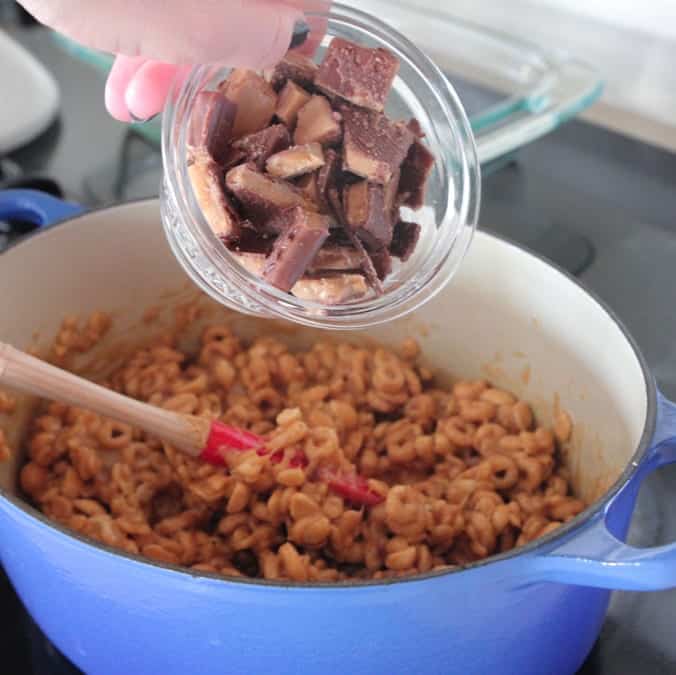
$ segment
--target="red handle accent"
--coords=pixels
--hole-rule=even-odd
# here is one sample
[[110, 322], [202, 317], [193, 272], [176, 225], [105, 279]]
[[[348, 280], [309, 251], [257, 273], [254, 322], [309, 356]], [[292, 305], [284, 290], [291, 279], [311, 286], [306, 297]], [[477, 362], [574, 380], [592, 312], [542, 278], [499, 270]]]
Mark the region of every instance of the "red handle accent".
[[240, 451], [258, 448], [262, 448], [265, 442], [262, 437], [246, 430], [229, 426], [215, 419], [212, 423], [205, 447], [199, 457], [209, 463], [216, 465], [224, 465], [225, 463], [221, 450], [224, 448], [231, 450], [236, 450]]

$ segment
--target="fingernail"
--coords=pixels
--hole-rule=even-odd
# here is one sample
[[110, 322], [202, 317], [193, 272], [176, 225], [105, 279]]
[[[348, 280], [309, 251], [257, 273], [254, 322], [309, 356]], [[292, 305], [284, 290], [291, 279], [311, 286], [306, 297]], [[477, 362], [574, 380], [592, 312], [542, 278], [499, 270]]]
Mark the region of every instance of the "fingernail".
[[288, 49], [292, 49], [301, 46], [306, 40], [310, 32], [310, 26], [302, 19], [297, 21], [294, 25], [291, 42]]
[[133, 123], [145, 123], [150, 121], [157, 117], [158, 113], [154, 114], [147, 118], [140, 118], [136, 116], [130, 111], [129, 112], [130, 117]]

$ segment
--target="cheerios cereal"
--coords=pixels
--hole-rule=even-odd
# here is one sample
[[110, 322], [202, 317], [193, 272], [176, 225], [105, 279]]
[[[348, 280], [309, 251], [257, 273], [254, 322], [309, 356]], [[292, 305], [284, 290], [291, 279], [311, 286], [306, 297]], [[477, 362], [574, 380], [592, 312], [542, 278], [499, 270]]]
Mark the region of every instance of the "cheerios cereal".
[[[226, 469], [187, 456], [141, 431], [78, 408], [51, 402], [34, 421], [27, 443], [29, 457], [20, 474], [22, 490], [50, 518], [106, 544], [162, 562], [225, 575], [312, 582], [397, 577], [465, 564], [520, 546], [555, 529], [586, 507], [572, 494], [567, 473], [560, 460], [560, 447], [570, 436], [571, 418], [558, 415], [553, 430], [539, 425], [529, 404], [485, 381], [459, 381], [451, 388], [436, 387], [432, 373], [418, 365], [420, 347], [409, 338], [398, 351], [319, 341], [305, 352], [293, 352], [274, 337], [262, 337], [245, 345], [227, 326], [213, 325], [204, 332], [198, 354], [185, 354], [167, 340], [136, 352], [105, 384], [127, 395], [170, 410], [221, 420], [265, 436], [267, 451], [226, 451]], [[347, 490], [335, 490], [326, 467], [334, 467], [364, 478]], [[367, 489], [372, 501], [359, 501], [359, 490]]]

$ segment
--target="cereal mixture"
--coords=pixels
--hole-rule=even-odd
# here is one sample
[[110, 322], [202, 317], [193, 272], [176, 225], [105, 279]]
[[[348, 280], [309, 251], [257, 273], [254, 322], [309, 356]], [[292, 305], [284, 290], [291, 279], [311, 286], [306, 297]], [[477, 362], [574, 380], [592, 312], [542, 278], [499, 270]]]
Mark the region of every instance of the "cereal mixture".
[[[167, 409], [216, 418], [266, 436], [269, 453], [226, 451], [227, 470], [190, 458], [142, 432], [83, 410], [51, 402], [35, 420], [27, 442], [29, 459], [20, 474], [22, 489], [48, 517], [109, 545], [160, 561], [225, 575], [304, 581], [388, 578], [462, 565], [525, 543], [552, 530], [580, 512], [586, 505], [573, 496], [558, 453], [572, 431], [569, 417], [559, 415], [554, 431], [537, 425], [529, 404], [483, 381], [459, 381], [450, 389], [436, 387], [432, 373], [418, 363], [419, 347], [408, 339], [398, 352], [319, 341], [306, 352], [293, 352], [273, 337], [263, 337], [246, 346], [225, 326], [213, 325], [204, 332], [198, 354], [181, 353], [169, 339], [137, 352], [106, 384], [116, 390]], [[382, 498], [376, 506], [359, 505], [334, 492], [321, 477], [336, 467], [367, 477], [369, 490]]]

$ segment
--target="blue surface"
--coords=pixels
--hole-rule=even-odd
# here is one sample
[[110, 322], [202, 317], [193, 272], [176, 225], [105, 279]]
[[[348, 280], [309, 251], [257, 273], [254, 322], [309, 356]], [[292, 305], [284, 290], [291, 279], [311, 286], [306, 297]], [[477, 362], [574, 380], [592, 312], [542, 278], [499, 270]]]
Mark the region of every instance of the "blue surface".
[[41, 227], [48, 226], [65, 219], [75, 217], [85, 211], [81, 206], [64, 201], [45, 193], [34, 190], [27, 190], [18, 189], [0, 191], [0, 220], [20, 220], [29, 222]]
[[[625, 485], [600, 511], [567, 535], [518, 555], [457, 573], [391, 584], [344, 587], [290, 587], [230, 581], [193, 575], [116, 554], [52, 527], [44, 518], [14, 499], [0, 497], [0, 559], [24, 604], [46, 634], [64, 654], [89, 675], [178, 674], [222, 675], [250, 673], [345, 675], [445, 674], [566, 675], [574, 673], [585, 659], [601, 628], [611, 589], [652, 590], [676, 587], [676, 544], [639, 550], [623, 544], [640, 483], [656, 468], [676, 461], [676, 407], [658, 395], [657, 427], [652, 446]], [[45, 223], [64, 212], [42, 205]], [[0, 193], [0, 218], [8, 207], [7, 193]]]

